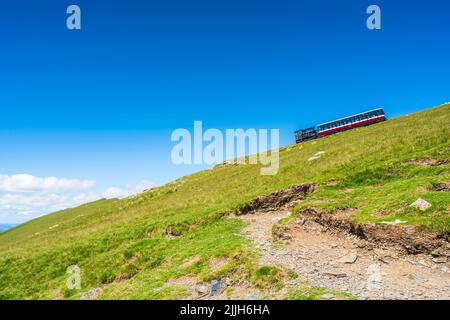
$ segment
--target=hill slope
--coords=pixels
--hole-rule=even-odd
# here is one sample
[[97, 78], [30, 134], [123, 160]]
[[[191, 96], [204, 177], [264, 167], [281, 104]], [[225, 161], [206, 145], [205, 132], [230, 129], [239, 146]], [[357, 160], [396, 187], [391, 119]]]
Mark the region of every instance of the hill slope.
[[[93, 298], [147, 299], [182, 298], [187, 294], [181, 286], [170, 284], [170, 280], [188, 275], [195, 276], [201, 281], [227, 276], [246, 279], [256, 286], [267, 287], [274, 283], [270, 273], [258, 268], [254, 246], [240, 233], [245, 224], [242, 220], [225, 218], [228, 213], [235, 212], [256, 197], [308, 181], [317, 185], [313, 196], [298, 204], [298, 208], [312, 203], [331, 214], [345, 208], [354, 208], [351, 219], [363, 223], [398, 220], [447, 234], [450, 230], [450, 200], [447, 192], [439, 191], [439, 187], [450, 181], [450, 105], [445, 105], [368, 127], [356, 129], [299, 145], [284, 147], [280, 153], [280, 172], [275, 176], [260, 176], [258, 165], [218, 166], [124, 200], [102, 200], [39, 218], [0, 234], [0, 299], [12, 299], [37, 298], [41, 299], [93, 297], [91, 289], [101, 288]], [[81, 269], [81, 290], [66, 288], [66, 268], [71, 265], [78, 265]], [[420, 197], [432, 204], [431, 208], [423, 212], [408, 206]], [[319, 152], [325, 152], [319, 159], [308, 161], [309, 157]]]

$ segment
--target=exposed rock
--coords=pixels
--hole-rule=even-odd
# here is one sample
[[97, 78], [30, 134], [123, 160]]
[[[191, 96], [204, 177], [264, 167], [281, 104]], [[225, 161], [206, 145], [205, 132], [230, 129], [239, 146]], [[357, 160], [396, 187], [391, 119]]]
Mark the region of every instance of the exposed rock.
[[328, 300], [331, 299], [333, 299], [335, 296], [333, 294], [329, 293], [325, 294], [324, 293], [321, 297]]
[[443, 246], [432, 251], [431, 254], [432, 256], [436, 258], [443, 257], [450, 257], [450, 244], [446, 245], [448, 246]]
[[325, 155], [325, 152], [323, 151], [319, 151], [309, 158], [308, 157], [308, 161], [313, 161], [320, 158], [324, 153]]
[[195, 291], [200, 294], [205, 295], [203, 294], [208, 294], [210, 291], [207, 285], [203, 284], [196, 284], [195, 287]]
[[406, 222], [407, 221], [403, 221], [401, 220], [397, 219], [393, 221], [384, 221], [380, 222], [380, 224], [391, 225], [405, 224]]
[[424, 211], [432, 207], [432, 205], [430, 203], [423, 199], [420, 198], [410, 205], [410, 206], [414, 207], [422, 211]]
[[212, 280], [211, 283], [211, 290], [210, 294], [211, 296], [216, 295], [220, 293], [220, 287], [221, 289], [220, 282], [219, 280]]
[[432, 261], [436, 263], [447, 263], [447, 258], [445, 257], [436, 257], [438, 258], [433, 258]]
[[379, 255], [378, 260], [386, 264], [389, 264], [389, 258], [386, 256], [380, 256]]
[[227, 287], [231, 287], [229, 286], [233, 285], [233, 279], [232, 279], [228, 277], [227, 277], [223, 279], [222, 280], [221, 282], [225, 288]]
[[89, 300], [93, 300], [98, 299], [103, 291], [103, 288], [95, 288], [93, 289], [92, 289], [88, 292], [80, 297], [82, 298], [80, 299]]
[[290, 237], [289, 233], [285, 232], [283, 234], [282, 232], [281, 239], [284, 240], [289, 240], [291, 239], [291, 235]]
[[450, 192], [450, 183], [442, 183], [438, 184], [435, 188], [435, 191], [446, 192]]
[[329, 271], [322, 273], [322, 275], [330, 277], [343, 278], [347, 277], [347, 274], [339, 271]]
[[352, 250], [350, 253], [342, 257], [337, 261], [344, 264], [353, 264], [357, 259], [358, 255], [356, 250]]
[[320, 230], [322, 227], [322, 225], [316, 222], [311, 220], [308, 220], [304, 222], [304, 224], [305, 228], [311, 230]]

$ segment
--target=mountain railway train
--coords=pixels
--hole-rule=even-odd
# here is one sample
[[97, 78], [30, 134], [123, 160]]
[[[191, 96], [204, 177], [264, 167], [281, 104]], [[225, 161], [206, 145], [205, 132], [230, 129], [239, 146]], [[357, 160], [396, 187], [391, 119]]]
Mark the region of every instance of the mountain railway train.
[[296, 142], [297, 144], [306, 141], [315, 139], [333, 134], [362, 126], [366, 126], [387, 120], [383, 109], [379, 108], [344, 118], [321, 124], [314, 127], [309, 128], [295, 131]]

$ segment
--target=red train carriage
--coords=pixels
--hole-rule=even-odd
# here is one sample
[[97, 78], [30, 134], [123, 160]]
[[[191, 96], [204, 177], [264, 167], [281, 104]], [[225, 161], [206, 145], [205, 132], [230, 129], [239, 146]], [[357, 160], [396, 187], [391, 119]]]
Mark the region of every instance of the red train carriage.
[[370, 125], [376, 123], [387, 120], [383, 109], [380, 108], [344, 118], [321, 124], [315, 127], [302, 130], [295, 131], [296, 139], [296, 143], [304, 142], [305, 141], [310, 140], [329, 135], [358, 127]]

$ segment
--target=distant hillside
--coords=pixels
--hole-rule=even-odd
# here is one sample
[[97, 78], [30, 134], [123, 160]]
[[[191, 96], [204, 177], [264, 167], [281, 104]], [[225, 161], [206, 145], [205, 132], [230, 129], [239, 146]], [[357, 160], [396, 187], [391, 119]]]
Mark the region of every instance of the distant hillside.
[[[248, 280], [251, 285], [265, 286], [263, 279], [273, 279], [272, 269], [258, 269], [256, 247], [241, 234], [244, 221], [225, 217], [229, 213], [235, 212], [256, 197], [299, 184], [309, 182], [316, 185], [313, 195], [298, 204], [298, 208], [312, 204], [332, 214], [344, 208], [351, 208], [352, 220], [364, 223], [400, 220], [406, 225], [413, 225], [448, 234], [450, 230], [450, 198], [447, 192], [438, 189], [450, 181], [450, 105], [444, 105], [368, 127], [360, 128], [302, 144], [284, 147], [280, 152], [280, 170], [276, 176], [261, 176], [259, 165], [221, 166], [194, 174], [128, 199], [118, 200], [102, 200], [41, 217], [0, 234], [0, 299], [77, 299], [81, 298], [118, 299], [178, 299], [186, 296], [186, 290], [172, 281], [188, 275], [202, 281], [225, 277]], [[77, 264], [81, 269], [81, 290], [66, 288], [66, 268]], [[421, 197], [433, 206], [422, 212], [409, 205]], [[310, 160], [316, 153], [321, 156]]]
[[0, 224], [0, 233], [5, 231], [15, 226], [15, 224]]

